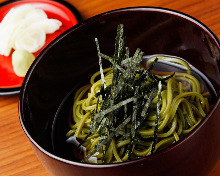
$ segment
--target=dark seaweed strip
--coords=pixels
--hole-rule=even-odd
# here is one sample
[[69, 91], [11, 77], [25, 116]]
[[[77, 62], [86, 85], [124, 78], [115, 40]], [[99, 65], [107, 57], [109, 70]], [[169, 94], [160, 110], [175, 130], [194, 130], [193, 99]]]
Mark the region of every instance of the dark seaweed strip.
[[[127, 71], [126, 69], [126, 72], [121, 72], [123, 73], [119, 76], [117, 83], [118, 83], [117, 86], [113, 87], [116, 89], [112, 92], [114, 92], [115, 100], [116, 98], [116, 96], [121, 92], [123, 92], [123, 88], [131, 86], [130, 87], [131, 91], [133, 87], [133, 85], [129, 83], [129, 81], [134, 79], [136, 74], [135, 71], [137, 66], [138, 68], [140, 61], [141, 61], [143, 56], [143, 52], [140, 52], [139, 48], [135, 53], [133, 58], [131, 59], [133, 60], [129, 59], [127, 60], [128, 64], [129, 62], [131, 63], [126, 65], [128, 65]], [[128, 48], [127, 51], [127, 58], [129, 54]], [[132, 60], [135, 64], [131, 64]], [[128, 66], [131, 65], [130, 67]], [[127, 93], [129, 92], [124, 92]], [[132, 69], [131, 67], [132, 65]]]
[[128, 104], [124, 105], [124, 116], [123, 116], [125, 120], [128, 116], [128, 112], [127, 105]]
[[[174, 76], [175, 75], [175, 71], [174, 73], [169, 76], [168, 76], [164, 78], [160, 78], [155, 75], [154, 74], [154, 78], [158, 81], [162, 81], [162, 82], [167, 80]], [[158, 58], [156, 57], [152, 64], [150, 66], [148, 70], [149, 71], [151, 71], [155, 65], [158, 60]]]
[[98, 151], [100, 150], [102, 146], [108, 143], [114, 136], [118, 134], [118, 130], [119, 131], [124, 128], [124, 126], [128, 124], [131, 119], [131, 117], [129, 117], [123, 121], [109, 136], [103, 139], [103, 138], [99, 140], [99, 141], [93, 149], [82, 161], [83, 162], [85, 162]]
[[132, 59], [131, 57], [129, 58], [125, 58], [127, 59], [122, 60], [121, 65], [124, 67], [130, 67], [130, 63]]
[[98, 55], [99, 57], [99, 65], [101, 77], [102, 82], [104, 86], [105, 89], [106, 87], [106, 83], [105, 82], [103, 70], [102, 65], [102, 59], [100, 55], [99, 54], [100, 54], [100, 50], [99, 43], [97, 38], [95, 38], [95, 40], [97, 48]]
[[[101, 89], [99, 93], [100, 93], [99, 96], [102, 96], [103, 100], [101, 102], [101, 107], [99, 112], [100, 112], [106, 109], [110, 106], [110, 102], [108, 101], [110, 97], [111, 85], [108, 86], [108, 88], [107, 86], [105, 90], [102, 85], [101, 88]], [[99, 119], [101, 120], [98, 122], [97, 122], [97, 118], [93, 116], [95, 115], [93, 113], [91, 120], [90, 130], [93, 134], [95, 130], [95, 126], [99, 126], [95, 123], [100, 123], [103, 119]], [[96, 97], [98, 95], [97, 93]], [[98, 114], [97, 112], [96, 114]]]
[[[124, 140], [128, 138], [130, 138], [130, 132], [127, 132], [124, 130], [121, 131], [119, 131], [117, 136], [116, 134], [116, 137], [123, 137]], [[110, 130], [113, 131], [113, 129]]]
[[140, 64], [139, 57], [138, 58], [140, 51], [140, 50], [141, 49], [137, 48], [132, 58], [129, 66], [128, 69], [133, 70], [131, 71], [136, 71], [136, 69], [139, 65]]
[[102, 151], [103, 155], [102, 162], [104, 165], [105, 161], [106, 151], [104, 148], [105, 148], [103, 144], [102, 149]]
[[[122, 114], [123, 120], [127, 119], [128, 115], [128, 108], [127, 103], [126, 106], [125, 104], [123, 110], [124, 112], [123, 116]], [[125, 131], [124, 129], [125, 133], [126, 134], [120, 134], [123, 135], [123, 139], [125, 140], [126, 138], [130, 136], [130, 135], [129, 133], [127, 137], [126, 135], [128, 130], [127, 126], [125, 126]]]
[[121, 95], [120, 94], [123, 90], [124, 86], [125, 88], [126, 82], [126, 81], [123, 75], [121, 74], [122, 75], [118, 76], [117, 83], [114, 87], [114, 98], [115, 100], [120, 97], [117, 97]]
[[175, 71], [174, 73], [166, 77], [162, 78], [160, 78], [161, 81], [165, 81], [171, 78], [175, 75]]
[[132, 64], [131, 62], [132, 66], [132, 69], [133, 67], [135, 71], [136, 71], [138, 67], [140, 64], [140, 63], [142, 60], [144, 54], [145, 53], [139, 50], [141, 49], [138, 48], [135, 53], [133, 57]]
[[150, 66], [148, 70], [149, 71], [151, 71], [155, 65], [158, 60], [158, 58], [156, 57], [153, 62]]
[[127, 47], [125, 47], [125, 59], [129, 58], [129, 48]]
[[140, 63], [140, 58], [142, 61], [142, 56], [140, 55], [144, 52], [140, 52], [140, 49], [137, 49], [132, 58], [127, 58], [123, 60], [122, 59], [121, 65], [125, 67], [126, 71], [126, 72], [122, 74], [124, 74], [124, 78], [130, 79], [129, 78], [130, 76], [132, 80], [135, 75], [133, 74], [136, 72], [137, 68], [138, 67]]
[[123, 29], [124, 25], [123, 24], [119, 24], [121, 25], [118, 25], [116, 38], [115, 39], [115, 50], [114, 57], [117, 63], [120, 63], [120, 61], [122, 57], [124, 45], [124, 41], [123, 34], [124, 30]]
[[94, 122], [94, 113], [97, 113], [98, 113], [98, 108], [99, 100], [100, 96], [98, 96], [98, 99], [96, 103], [96, 108], [95, 112], [93, 111], [91, 118], [91, 121], [90, 128], [93, 126]]
[[[98, 109], [99, 101], [100, 96], [99, 95], [96, 103], [96, 108], [95, 113], [98, 113]], [[92, 123], [92, 122], [91, 121], [91, 123]]]
[[[124, 26], [125, 25], [122, 24], [118, 25], [116, 38], [115, 39], [115, 51], [112, 62], [109, 60], [112, 64], [113, 68], [113, 72], [112, 85], [111, 94], [112, 98], [110, 100], [110, 104], [112, 107], [115, 103], [116, 87], [115, 87], [117, 84], [117, 79], [119, 75], [119, 72], [120, 67], [116, 67], [120, 65], [118, 65], [121, 61], [123, 52], [124, 44], [123, 32], [124, 32], [123, 28]], [[114, 119], [115, 113], [114, 115], [114, 111], [111, 115], [112, 117], [110, 118]], [[123, 73], [124, 71], [122, 68], [120, 71]]]
[[126, 66], [124, 65], [125, 69], [126, 67], [126, 72], [124, 73], [122, 74], [124, 74], [124, 78], [128, 78], [126, 79], [133, 81], [135, 77], [137, 72], [137, 68], [138, 68], [143, 57], [143, 52], [140, 51], [140, 49], [137, 49], [134, 54], [132, 58], [130, 60], [129, 58], [122, 61], [127, 62], [127, 64]]
[[138, 70], [139, 77], [138, 77], [134, 80], [134, 84], [136, 85], [140, 85], [141, 89], [140, 87], [140, 91], [144, 92], [143, 91], [147, 88], [145, 87], [148, 87], [146, 83], [146, 82], [149, 78], [149, 74], [147, 73], [146, 75], [143, 70]]
[[92, 134], [91, 130], [87, 135], [80, 143], [77, 148], [80, 148], [85, 141], [92, 135]]
[[[116, 67], [120, 72], [125, 73], [125, 70], [119, 65], [115, 62], [113, 58], [102, 53], [99, 53], [98, 55], [103, 58], [109, 61], [110, 63], [111, 61], [111, 63], [115, 69]], [[114, 78], [114, 75], [113, 76]]]
[[156, 75], [154, 75], [154, 79], [155, 79], [159, 82], [160, 80], [163, 84], [167, 84], [166, 83], [165, 81], [171, 78], [175, 75], [175, 71], [174, 73], [164, 78], [160, 78]]
[[143, 123], [148, 115], [153, 105], [152, 101], [153, 97], [153, 96], [155, 93], [157, 89], [156, 88], [155, 86], [150, 93], [148, 97], [147, 93], [144, 97], [144, 99], [148, 100], [146, 101], [143, 100], [142, 102], [143, 106], [142, 105], [140, 110], [139, 108], [140, 113], [137, 119], [136, 124], [136, 130], [141, 127]]
[[142, 121], [141, 121], [142, 123], [145, 119], [147, 115], [147, 113], [149, 109], [151, 103], [154, 95], [156, 91], [156, 87], [154, 87], [151, 92], [148, 98], [147, 97], [147, 102], [145, 104], [143, 109], [141, 113]]
[[94, 115], [94, 117], [95, 123], [91, 129], [90, 129], [93, 134], [95, 130], [100, 124], [103, 119], [104, 116], [109, 113], [112, 112], [117, 109], [135, 100], [135, 99], [136, 98], [132, 97], [127, 99], [123, 101], [122, 101], [119, 103], [113, 106], [109, 107], [109, 108], [102, 111], [97, 114]]
[[122, 63], [127, 64], [126, 68], [126, 72], [124, 73], [122, 73], [122, 81], [126, 82], [125, 83], [125, 86], [127, 90], [131, 90], [132, 91], [128, 91], [124, 93], [127, 94], [130, 96], [132, 96], [133, 92], [134, 82], [136, 74], [136, 71], [139, 65], [141, 60], [142, 60], [143, 54], [143, 52], [140, 52], [140, 49], [137, 49], [133, 57], [132, 58], [128, 58], [123, 60]]
[[162, 84], [160, 80], [158, 84], [158, 88], [157, 103], [156, 117], [155, 124], [154, 135], [153, 140], [151, 152], [151, 154], [153, 154], [155, 149], [156, 142], [158, 130], [159, 120], [160, 113], [161, 97]]
[[108, 94], [111, 90], [112, 85], [107, 86], [104, 90], [104, 88], [102, 85], [100, 91], [95, 94], [95, 97], [98, 97], [102, 95], [102, 99], [105, 99], [106, 98], [106, 94]]
[[102, 111], [97, 114], [95, 114], [94, 119], [99, 119], [99, 117], [101, 117], [119, 108], [125, 105], [126, 104], [127, 104], [135, 100], [135, 97], [130, 97], [132, 98], [129, 98], [120, 102], [117, 104], [111, 107], [109, 107], [109, 108]]
[[[95, 127], [94, 123], [95, 124], [97, 119], [95, 119], [95, 114], [92, 114], [91, 117], [90, 131], [80, 144], [79, 147], [93, 134], [95, 130], [94, 129], [94, 125]], [[103, 101], [101, 101], [102, 105], [101, 104], [101, 109], [99, 110], [103, 110], [104, 108], [110, 106], [108, 105], [109, 103], [110, 102], [106, 101], [110, 95], [108, 93], [108, 96], [104, 97], [103, 96]], [[109, 86], [108, 87], [104, 90], [108, 90]], [[100, 89], [103, 90], [103, 88]], [[111, 85], [110, 86], [111, 88]]]
[[130, 149], [129, 158], [131, 155], [131, 154], [134, 142], [134, 139], [136, 135], [135, 132], [136, 134], [137, 124], [137, 118], [138, 104], [138, 100], [137, 96], [139, 87], [136, 86], [135, 89], [135, 94], [134, 92], [135, 99], [133, 103], [133, 108], [132, 119], [131, 134], [130, 132], [131, 136]]
[[152, 82], [157, 82], [157, 84], [159, 80], [154, 77], [156, 76], [152, 73], [151, 72], [150, 70], [146, 70], [142, 68], [138, 68], [137, 74], [138, 73], [140, 73], [147, 78], [144, 80], [147, 80], [149, 78], [153, 79], [152, 80]]
[[104, 135], [102, 134], [104, 133], [100, 133], [100, 132], [106, 123], [107, 119], [108, 118], [103, 118], [97, 129], [97, 133]]
[[[100, 140], [89, 154], [84, 158], [83, 162], [87, 161], [93, 155], [102, 148], [104, 156], [110, 144], [110, 141], [113, 137], [126, 139], [130, 137], [130, 145], [126, 145], [125, 150], [129, 152], [129, 158], [131, 157], [135, 139], [138, 135], [137, 130], [144, 122], [151, 110], [153, 105], [152, 101], [158, 86], [158, 94], [156, 118], [155, 123], [154, 136], [149, 141], [139, 140], [139, 143], [148, 142], [153, 139], [152, 148], [152, 153], [154, 152], [156, 141], [158, 128], [161, 98], [161, 91], [162, 87], [161, 83], [164, 83], [167, 79], [171, 78], [174, 74], [164, 78], [159, 78], [151, 72], [158, 59], [157, 57], [147, 70], [139, 67], [139, 66], [144, 54], [140, 49], [137, 49], [132, 57], [129, 56], [129, 48], [124, 46], [123, 25], [118, 25], [117, 34], [115, 40], [115, 51], [113, 57], [108, 56], [100, 52], [99, 44], [97, 39], [95, 39], [99, 58], [100, 72], [102, 77], [102, 59], [106, 59], [111, 63], [113, 70], [112, 84], [105, 88], [102, 85], [100, 92], [96, 94], [96, 97], [102, 96], [102, 99], [100, 111], [93, 114], [91, 120], [90, 131], [84, 141], [96, 131], [100, 136]], [[131, 130], [128, 130], [128, 122], [131, 126]], [[135, 77], [139, 74], [138, 78]], [[123, 54], [125, 48], [125, 54]], [[106, 146], [104, 150], [104, 145]]]

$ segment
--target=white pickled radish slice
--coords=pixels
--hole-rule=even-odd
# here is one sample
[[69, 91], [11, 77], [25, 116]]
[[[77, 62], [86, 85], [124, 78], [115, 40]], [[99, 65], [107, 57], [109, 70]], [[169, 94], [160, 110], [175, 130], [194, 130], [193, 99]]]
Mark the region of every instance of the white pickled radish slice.
[[[6, 35], [7, 36], [1, 35], [0, 36], [0, 55], [9, 56], [12, 48], [9, 44], [10, 38], [10, 36]], [[0, 34], [2, 32], [0, 29]]]
[[27, 28], [23, 31], [15, 38], [14, 48], [15, 50], [19, 49], [23, 49], [31, 53], [33, 53], [39, 50], [44, 46], [46, 38], [46, 35], [43, 29], [39, 27], [31, 26]]
[[3, 19], [1, 22], [0, 27], [0, 54], [2, 55], [9, 56], [10, 53], [12, 48], [12, 42], [11, 37], [13, 32], [16, 31], [16, 27], [20, 22], [24, 20], [25, 15], [27, 14], [34, 9], [34, 7], [30, 5], [24, 5], [17, 8], [12, 8]]
[[40, 20], [40, 21], [35, 23], [34, 25], [37, 26], [39, 26], [44, 29], [45, 33], [47, 34], [51, 34], [53, 33], [60, 28], [62, 24], [59, 20], [53, 19], [43, 19], [45, 20]]
[[10, 25], [18, 23], [20, 23], [20, 21], [23, 21], [29, 13], [33, 12], [35, 8], [33, 8], [35, 7], [29, 4], [25, 4], [27, 5], [23, 5], [16, 8], [12, 8], [6, 15], [3, 19], [1, 23], [1, 24], [6, 25]]
[[59, 20], [53, 19], [49, 19], [44, 11], [40, 9], [35, 8], [32, 4], [26, 4], [20, 6], [16, 8], [12, 8], [5, 16], [0, 24], [0, 55], [9, 56], [12, 48], [17, 49], [24, 49], [28, 51], [33, 53], [39, 50], [44, 46], [46, 38], [46, 34], [50, 34], [54, 32], [59, 29], [62, 24]]
[[15, 74], [20, 77], [24, 77], [26, 74], [30, 66], [33, 62], [35, 58], [35, 56], [31, 53], [30, 53], [25, 50], [15, 50], [12, 55], [12, 63]]

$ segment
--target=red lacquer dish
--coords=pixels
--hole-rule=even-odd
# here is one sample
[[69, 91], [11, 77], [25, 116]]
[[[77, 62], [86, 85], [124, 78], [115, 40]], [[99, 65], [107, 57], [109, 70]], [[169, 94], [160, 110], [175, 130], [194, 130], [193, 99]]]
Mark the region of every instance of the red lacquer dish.
[[[15, 8], [25, 4], [30, 4], [37, 8], [44, 10], [48, 17], [49, 18], [57, 19], [58, 20], [62, 22], [62, 25], [59, 30], [58, 30], [52, 34], [47, 34], [46, 38], [46, 42], [44, 46], [38, 51], [34, 53], [35, 57], [37, 57], [42, 50], [54, 39], [62, 33], [79, 22], [81, 18], [77, 10], [72, 6], [71, 5], [64, 1], [41, 0], [19, 0], [17, 1], [8, 1], [4, 3], [0, 4], [0, 21], [1, 21], [11, 8]], [[22, 77], [18, 77], [14, 72], [12, 64], [12, 51], [11, 53], [8, 57], [1, 55], [0, 56], [0, 95], [19, 93], [24, 78]]]

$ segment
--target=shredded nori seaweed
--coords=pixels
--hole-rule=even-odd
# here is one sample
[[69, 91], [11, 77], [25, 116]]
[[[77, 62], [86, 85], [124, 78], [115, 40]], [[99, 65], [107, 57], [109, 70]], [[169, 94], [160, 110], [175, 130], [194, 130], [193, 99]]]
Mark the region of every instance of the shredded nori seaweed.
[[151, 154], [153, 154], [155, 149], [156, 141], [158, 130], [159, 117], [160, 113], [161, 97], [161, 95], [162, 85], [160, 80], [158, 84], [158, 88], [157, 103], [156, 117], [155, 124], [154, 135], [153, 142], [151, 150]]
[[[99, 133], [100, 137], [99, 141], [93, 149], [81, 162], [85, 162], [99, 150], [103, 150], [104, 156], [112, 139], [115, 137], [126, 139], [130, 138], [130, 144], [128, 148], [126, 148], [124, 152], [129, 152], [129, 159], [131, 159], [133, 147], [134, 143], [145, 143], [144, 139], [141, 138], [137, 131], [142, 125], [145, 120], [148, 116], [152, 108], [153, 104], [152, 99], [157, 95], [157, 102], [156, 104], [157, 108], [154, 133], [151, 153], [154, 153], [157, 138], [158, 126], [160, 111], [162, 84], [166, 80], [172, 77], [175, 73], [165, 78], [159, 78], [151, 72], [157, 61], [157, 57], [148, 70], [140, 67], [140, 63], [142, 60], [144, 53], [139, 49], [136, 50], [133, 56], [129, 56], [129, 48], [124, 46], [125, 44], [123, 34], [124, 33], [122, 24], [120, 24], [117, 30], [117, 34], [115, 40], [115, 51], [113, 56], [111, 57], [101, 53], [99, 46], [98, 39], [95, 39], [98, 53], [101, 77], [103, 84], [101, 91], [96, 94], [98, 98], [96, 109], [93, 113], [91, 119], [90, 131], [81, 144], [87, 140], [93, 133]], [[102, 59], [106, 59], [110, 62], [113, 69], [113, 73], [112, 84], [106, 87], [102, 67]], [[102, 104], [100, 109], [98, 112], [98, 103]], [[98, 97], [103, 97], [101, 102]], [[129, 124], [131, 128], [127, 129]]]

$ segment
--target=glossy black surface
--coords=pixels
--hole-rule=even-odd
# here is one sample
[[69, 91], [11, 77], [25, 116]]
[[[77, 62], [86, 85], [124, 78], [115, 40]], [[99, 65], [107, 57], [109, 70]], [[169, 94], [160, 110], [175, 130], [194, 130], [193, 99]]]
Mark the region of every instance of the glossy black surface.
[[[130, 49], [131, 55], [138, 48], [144, 51], [145, 55], [158, 54], [164, 54], [178, 56], [183, 58], [202, 72], [211, 81], [219, 97], [220, 85], [220, 75], [219, 71], [220, 65], [220, 49], [219, 42], [215, 35], [206, 27], [196, 20], [182, 14], [164, 9], [143, 7], [118, 10], [99, 15], [71, 28], [49, 45], [37, 58], [26, 76], [22, 87], [19, 106], [21, 124], [32, 143], [35, 150], [41, 160], [46, 161], [44, 165], [51, 174], [58, 175], [81, 175], [90, 174], [98, 176], [104, 175], [146, 175], [151, 176], [155, 175], [184, 176], [188, 175], [201, 176], [207, 174], [220, 155], [220, 129], [217, 124], [220, 124], [219, 111], [219, 99], [215, 101], [216, 104], [201, 125], [195, 129], [191, 135], [164, 151], [149, 157], [132, 162], [117, 165], [104, 165], [97, 167], [93, 165], [83, 165], [60, 158], [54, 155], [51, 137], [52, 126], [56, 112], [60, 104], [66, 95], [83, 81], [87, 80], [88, 76], [98, 69], [98, 61], [96, 48], [94, 39], [96, 36], [99, 40], [101, 52], [112, 55], [114, 48], [114, 40], [116, 33], [117, 25], [123, 23], [125, 27], [126, 44]], [[63, 134], [65, 134], [66, 122], [62, 122], [60, 127]], [[209, 153], [204, 154], [207, 150]]]

